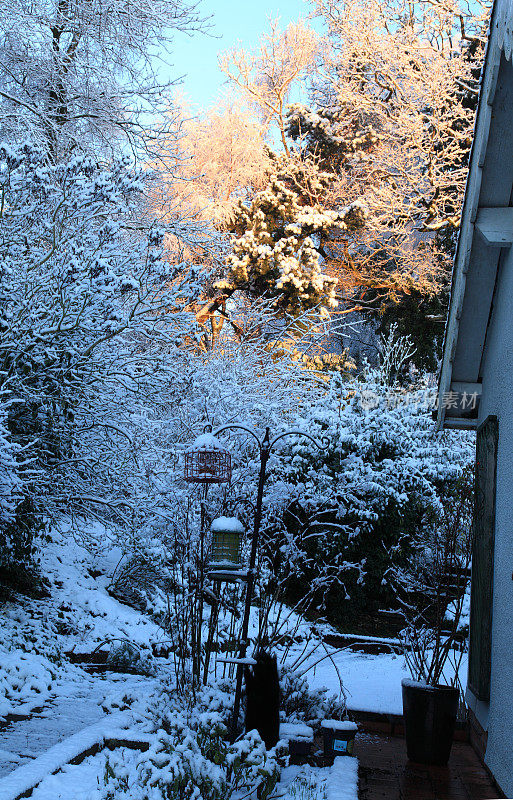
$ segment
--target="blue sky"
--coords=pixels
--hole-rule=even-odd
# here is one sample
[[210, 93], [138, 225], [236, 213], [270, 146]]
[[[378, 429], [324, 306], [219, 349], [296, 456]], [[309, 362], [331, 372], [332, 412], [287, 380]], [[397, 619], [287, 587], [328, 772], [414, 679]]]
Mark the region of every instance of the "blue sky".
[[224, 78], [217, 65], [217, 56], [219, 51], [226, 50], [238, 44], [251, 49], [266, 29], [269, 16], [280, 19], [280, 27], [285, 27], [288, 23], [301, 17], [306, 18], [311, 8], [309, 4], [303, 0], [203, 0], [199, 7], [203, 16], [211, 16], [212, 32], [216, 37], [197, 34], [192, 38], [179, 33], [175, 35], [175, 41], [171, 60], [173, 65], [172, 76], [184, 75], [183, 81], [180, 91], [188, 102], [197, 107], [206, 107], [215, 103], [222, 95]]

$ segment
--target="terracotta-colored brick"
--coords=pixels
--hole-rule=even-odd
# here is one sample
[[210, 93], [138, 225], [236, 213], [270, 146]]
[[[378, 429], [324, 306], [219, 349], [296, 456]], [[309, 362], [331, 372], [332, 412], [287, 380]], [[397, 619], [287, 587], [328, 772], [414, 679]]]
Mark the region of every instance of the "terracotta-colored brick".
[[454, 743], [448, 767], [430, 766], [409, 762], [406, 753], [405, 740], [397, 736], [388, 736], [383, 732], [363, 730], [357, 736], [354, 751], [359, 760], [360, 772], [359, 800], [497, 800], [503, 797], [482, 765], [469, 743], [459, 742]]

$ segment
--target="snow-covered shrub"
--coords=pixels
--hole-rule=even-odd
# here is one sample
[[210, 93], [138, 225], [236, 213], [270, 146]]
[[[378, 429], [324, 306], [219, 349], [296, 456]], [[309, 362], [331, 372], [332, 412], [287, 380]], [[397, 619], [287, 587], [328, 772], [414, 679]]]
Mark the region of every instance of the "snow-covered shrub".
[[233, 698], [226, 686], [209, 686], [198, 692], [193, 702], [165, 689], [154, 697], [147, 713], [155, 719], [154, 739], [146, 753], [142, 754], [134, 766], [125, 768], [118, 764], [111, 771], [101, 800], [116, 800], [125, 796], [133, 800], [141, 800], [150, 797], [154, 800], [224, 800], [249, 795], [258, 789], [258, 796], [264, 800], [270, 797], [278, 779], [280, 764], [277, 749], [266, 751], [264, 744], [255, 730], [241, 736], [231, 745], [228, 739], [228, 724]]
[[14, 650], [1, 654], [0, 667], [0, 719], [10, 714], [27, 714], [35, 708], [43, 705], [55, 688], [56, 672], [55, 667], [47, 658], [20, 650]]
[[156, 669], [153, 657], [150, 650], [138, 646], [127, 640], [117, 640], [112, 642], [108, 653], [106, 662], [111, 669], [122, 672], [145, 675], [149, 676], [155, 674]]
[[304, 429], [319, 440], [324, 437], [324, 448], [318, 449], [307, 438], [284, 446], [270, 461], [268, 492], [272, 499], [270, 509], [280, 521], [264, 539], [264, 558], [279, 587], [284, 588], [289, 601], [303, 601], [310, 596], [310, 608], [325, 611], [330, 620], [343, 624], [350, 606], [372, 609], [376, 603], [392, 603], [408, 589], [410, 559], [423, 544], [423, 531], [434, 524], [443, 498], [455, 491], [459, 477], [473, 456], [471, 436], [453, 432], [435, 433], [429, 411], [429, 394], [420, 390], [413, 394], [376, 383], [344, 382], [335, 375], [327, 393], [297, 416], [294, 427]]
[[307, 679], [286, 665], [280, 665], [280, 713], [283, 719], [289, 722], [303, 722], [311, 726], [316, 726], [325, 718], [342, 719], [345, 711], [345, 698], [341, 695], [339, 699], [334, 695], [329, 695], [326, 688], [311, 689]]
[[2, 609], [2, 625], [0, 631], [0, 650], [12, 652], [16, 651], [34, 655], [41, 656], [54, 664], [59, 664], [62, 658], [62, 652], [60, 644], [57, 638], [57, 632], [54, 615], [50, 613], [45, 605], [39, 603], [37, 607], [25, 606], [18, 597], [17, 602], [9, 602]]
[[[263, 436], [267, 424], [275, 436], [289, 428], [307, 432], [318, 440], [328, 437], [321, 450], [302, 436], [285, 439], [274, 449], [268, 465], [257, 589], [263, 611], [265, 597], [298, 605], [298, 611], [328, 615], [332, 621], [344, 622], [350, 607], [373, 610], [377, 603], [392, 604], [409, 588], [411, 555], [420, 551], [423, 531], [433, 523], [443, 495], [451, 492], [463, 467], [472, 459], [472, 435], [456, 432], [434, 433], [427, 392], [386, 386], [369, 375], [360, 381], [335, 375], [326, 383], [287, 358], [250, 343], [226, 346], [206, 358], [189, 355], [170, 390], [170, 405], [145, 419], [138, 458], [148, 465], [148, 487], [153, 489], [155, 516], [146, 515], [143, 521], [149, 536], [165, 545], [178, 599], [188, 579], [192, 555], [199, 550], [199, 498], [183, 480], [181, 453], [208, 422], [215, 427], [230, 422], [246, 424]], [[208, 518], [235, 513], [250, 531], [259, 467], [258, 452], [252, 439], [241, 431], [221, 435], [233, 458], [232, 488], [211, 487], [207, 505]], [[145, 528], [140, 526], [135, 541], [140, 545]]]

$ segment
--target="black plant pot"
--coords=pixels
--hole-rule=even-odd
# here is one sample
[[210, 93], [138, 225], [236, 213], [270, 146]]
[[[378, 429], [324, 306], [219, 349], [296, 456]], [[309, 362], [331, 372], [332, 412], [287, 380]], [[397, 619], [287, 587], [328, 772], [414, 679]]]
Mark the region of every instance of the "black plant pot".
[[289, 739], [289, 746], [290, 764], [297, 765], [306, 764], [310, 755], [312, 747], [312, 742], [305, 738]]
[[321, 722], [321, 726], [324, 743], [324, 763], [329, 766], [333, 764], [335, 757], [340, 756], [352, 756], [353, 752], [354, 742], [357, 731], [357, 724], [350, 721], [345, 721], [325, 719]]
[[453, 738], [459, 702], [459, 689], [454, 687], [425, 685], [411, 681], [402, 681], [403, 710], [408, 759], [415, 762], [438, 765], [446, 765], [449, 759]]

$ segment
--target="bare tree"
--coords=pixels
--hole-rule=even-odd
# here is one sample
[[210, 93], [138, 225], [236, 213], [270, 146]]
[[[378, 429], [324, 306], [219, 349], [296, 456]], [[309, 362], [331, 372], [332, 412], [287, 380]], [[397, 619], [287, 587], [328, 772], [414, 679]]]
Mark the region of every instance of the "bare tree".
[[170, 162], [176, 145], [175, 138], [161, 137], [158, 146], [159, 157], [155, 160], [154, 167], [163, 182], [168, 199], [198, 219], [212, 222], [217, 228], [225, 229], [239, 199], [245, 199], [264, 187], [271, 167], [271, 162], [266, 141], [266, 130], [240, 102], [224, 102], [200, 115], [190, 115], [184, 107], [180, 113], [180, 159], [170, 168]]
[[458, 228], [478, 87], [473, 73], [482, 54], [482, 33], [487, 10], [484, 4], [465, 11], [456, 3], [421, 2], [405, 5], [394, 0], [339, 3], [332, 0], [317, 0], [315, 7], [327, 25], [328, 32], [312, 95], [314, 111], [299, 107], [292, 109], [291, 121], [297, 137], [299, 128], [306, 146], [324, 156], [324, 162], [340, 173], [335, 187], [342, 205], [357, 194], [364, 200], [369, 211], [366, 226], [350, 239], [344, 235], [331, 248], [332, 269], [338, 273], [345, 296], [356, 296], [359, 306], [369, 289], [374, 290], [374, 300], [386, 297], [394, 298], [415, 288], [426, 294], [438, 291], [447, 248], [440, 248], [440, 233], [448, 237]]
[[292, 87], [295, 82], [307, 76], [313, 67], [320, 39], [315, 32], [301, 21], [289, 25], [284, 31], [280, 31], [277, 20], [271, 20], [269, 33], [265, 34], [254, 51], [248, 52], [242, 48], [236, 49], [222, 55], [219, 60], [220, 67], [230, 80], [240, 88], [246, 100], [250, 100], [262, 116], [264, 124], [277, 123], [285, 153], [289, 156], [289, 145], [286, 138], [285, 127], [285, 116], [286, 104]]
[[195, 6], [179, 0], [143, 0], [136, 4], [128, 4], [121, 0], [52, 0], [48, 4], [41, 1], [14, 0], [3, 5], [0, 14], [2, 34], [0, 38], [0, 122], [5, 137], [19, 137], [20, 130], [38, 138], [55, 160], [77, 147], [98, 146], [110, 153], [120, 140], [136, 149], [142, 140], [148, 144], [154, 136], [154, 128], [144, 123], [146, 115], [164, 110], [171, 81], [158, 75], [167, 71], [166, 54], [175, 31], [191, 32], [201, 29], [202, 23]]

